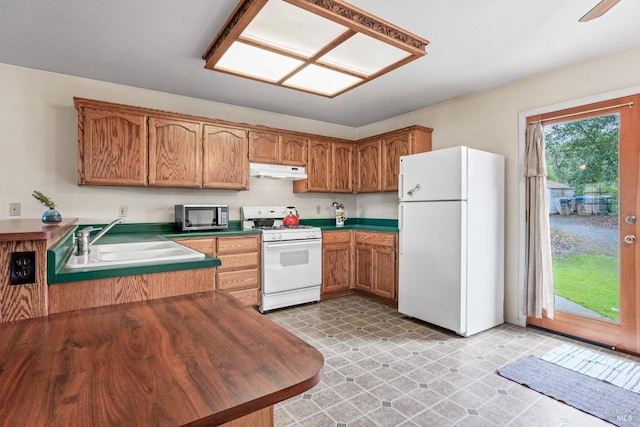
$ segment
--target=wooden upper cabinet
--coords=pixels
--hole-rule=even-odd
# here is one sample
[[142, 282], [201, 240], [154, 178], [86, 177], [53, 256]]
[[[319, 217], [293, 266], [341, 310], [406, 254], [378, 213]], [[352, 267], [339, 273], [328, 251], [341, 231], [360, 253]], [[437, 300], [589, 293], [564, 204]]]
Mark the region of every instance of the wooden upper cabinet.
[[277, 133], [250, 131], [249, 134], [249, 161], [263, 163], [280, 163], [281, 154], [280, 153], [280, 137]]
[[309, 140], [308, 161], [306, 172], [308, 176], [307, 183], [307, 187], [308, 191], [323, 192], [331, 192], [331, 187], [332, 179], [331, 175], [332, 171], [331, 164], [331, 141], [315, 140]]
[[149, 117], [149, 185], [160, 187], [184, 187], [193, 188], [202, 186], [202, 124], [198, 122]]
[[308, 179], [294, 181], [293, 188], [295, 192], [336, 192], [349, 193], [353, 192], [354, 143], [315, 139], [310, 139], [308, 145], [308, 157], [306, 169]]
[[210, 188], [244, 190], [248, 189], [249, 169], [248, 154], [248, 139], [246, 130], [205, 124], [203, 130], [203, 188]]
[[358, 144], [357, 159], [357, 179], [356, 192], [377, 192], [381, 191], [381, 139], [372, 139]]
[[407, 155], [430, 151], [432, 147], [431, 140], [432, 129], [419, 126], [413, 126], [362, 140], [358, 144], [356, 181], [356, 192], [397, 191], [400, 162], [400, 157]]
[[309, 138], [294, 134], [282, 133], [280, 141], [280, 163], [287, 165], [300, 166], [306, 166], [307, 162], [307, 157], [308, 139]]
[[419, 126], [413, 126], [374, 136], [356, 142], [250, 125], [243, 129], [242, 125], [189, 115], [80, 98], [73, 98], [78, 112], [78, 185], [144, 186], [246, 190], [249, 186], [249, 162], [270, 163], [305, 167], [308, 179], [293, 181], [293, 192], [358, 193], [388, 191], [398, 191], [399, 157], [431, 150], [431, 129]]
[[332, 151], [332, 165], [333, 169], [332, 178], [332, 192], [336, 192], [349, 193], [353, 192], [353, 176], [354, 154], [354, 144], [348, 143], [333, 142], [331, 145]]
[[398, 177], [400, 169], [400, 157], [402, 156], [424, 152], [431, 151], [432, 147], [432, 129], [419, 126], [414, 126], [404, 129], [396, 133], [389, 134], [384, 137], [382, 141], [382, 191], [398, 191]]
[[412, 133], [402, 133], [383, 139], [382, 144], [382, 191], [393, 191], [398, 189], [398, 178], [400, 167], [400, 156], [412, 154]]
[[143, 114], [137, 114], [124, 110], [95, 108], [78, 104], [78, 184], [133, 186], [145, 186], [147, 182], [147, 116]]
[[302, 136], [291, 133], [284, 133], [253, 131], [249, 131], [249, 161], [254, 162], [280, 164], [298, 166], [305, 166], [307, 162], [307, 138]]

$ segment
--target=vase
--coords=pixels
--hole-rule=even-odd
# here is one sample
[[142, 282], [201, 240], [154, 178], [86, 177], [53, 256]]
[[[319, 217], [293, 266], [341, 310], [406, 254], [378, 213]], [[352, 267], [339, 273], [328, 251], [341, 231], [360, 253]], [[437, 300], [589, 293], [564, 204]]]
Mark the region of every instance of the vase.
[[60, 212], [54, 209], [50, 209], [46, 211], [45, 211], [42, 217], [42, 223], [53, 224], [59, 223], [63, 220], [62, 219]]

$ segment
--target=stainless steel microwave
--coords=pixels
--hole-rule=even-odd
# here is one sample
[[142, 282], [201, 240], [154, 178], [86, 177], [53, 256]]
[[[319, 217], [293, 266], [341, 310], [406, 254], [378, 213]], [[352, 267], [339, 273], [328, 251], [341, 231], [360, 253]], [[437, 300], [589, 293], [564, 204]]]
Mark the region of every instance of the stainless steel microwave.
[[229, 221], [228, 217], [229, 205], [175, 205], [175, 221], [176, 229], [180, 231], [197, 231], [223, 229], [228, 228]]

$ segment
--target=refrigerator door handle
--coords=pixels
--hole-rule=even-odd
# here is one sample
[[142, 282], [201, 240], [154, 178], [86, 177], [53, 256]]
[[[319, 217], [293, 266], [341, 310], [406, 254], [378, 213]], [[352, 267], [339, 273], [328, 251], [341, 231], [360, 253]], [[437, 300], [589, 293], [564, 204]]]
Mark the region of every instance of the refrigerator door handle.
[[407, 195], [412, 196], [418, 191], [422, 188], [420, 184], [416, 184], [413, 188], [407, 191]]
[[403, 201], [403, 174], [399, 174], [398, 192], [398, 196], [399, 200]]
[[403, 206], [401, 203], [399, 206], [398, 224], [399, 236], [399, 254], [402, 255], [403, 253], [403, 243], [404, 239], [402, 237], [402, 231], [403, 215], [404, 209], [403, 211]]

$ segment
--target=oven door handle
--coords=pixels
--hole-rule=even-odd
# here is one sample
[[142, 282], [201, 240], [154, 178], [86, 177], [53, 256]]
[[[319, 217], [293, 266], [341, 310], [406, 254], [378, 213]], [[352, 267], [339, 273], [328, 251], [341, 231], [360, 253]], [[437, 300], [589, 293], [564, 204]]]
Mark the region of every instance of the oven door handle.
[[304, 246], [321, 246], [323, 240], [319, 239], [309, 239], [311, 240], [297, 241], [291, 241], [269, 242], [263, 242], [264, 248], [268, 248], [287, 247], [285, 248]]

